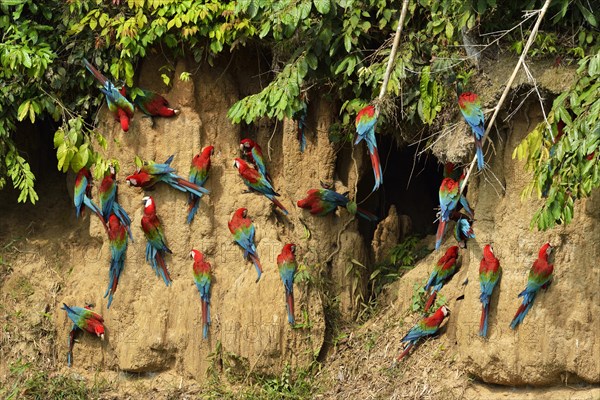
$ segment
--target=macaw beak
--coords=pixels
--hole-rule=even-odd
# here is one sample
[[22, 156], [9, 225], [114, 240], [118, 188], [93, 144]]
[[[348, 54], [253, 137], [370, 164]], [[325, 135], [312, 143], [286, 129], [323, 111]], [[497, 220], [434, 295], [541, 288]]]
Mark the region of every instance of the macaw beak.
[[100, 337], [103, 342], [104, 340], [104, 334], [101, 334]]

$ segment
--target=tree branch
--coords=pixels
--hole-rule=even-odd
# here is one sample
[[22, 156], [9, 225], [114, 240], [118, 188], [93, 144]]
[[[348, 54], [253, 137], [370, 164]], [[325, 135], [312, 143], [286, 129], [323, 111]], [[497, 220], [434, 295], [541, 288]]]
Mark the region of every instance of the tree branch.
[[[511, 89], [512, 84], [520, 68], [523, 64], [530, 47], [533, 43], [542, 20], [552, 0], [546, 0], [542, 8], [538, 11], [539, 15], [537, 20], [527, 42], [511, 76], [508, 81], [500, 99], [489, 122], [483, 138], [482, 143], [486, 141], [493, 125], [502, 105]], [[474, 156], [464, 180], [461, 185], [459, 195], [462, 194], [467, 184], [477, 160], [477, 156]]]

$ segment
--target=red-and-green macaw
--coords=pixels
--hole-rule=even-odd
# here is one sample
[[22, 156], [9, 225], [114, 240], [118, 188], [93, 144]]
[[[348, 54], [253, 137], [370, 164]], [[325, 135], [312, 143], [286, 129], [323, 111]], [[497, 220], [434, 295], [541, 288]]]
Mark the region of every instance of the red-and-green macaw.
[[68, 306], [64, 303], [61, 309], [66, 311], [69, 318], [73, 323], [73, 326], [70, 332], [68, 359], [68, 366], [72, 366], [72, 352], [76, 335], [79, 330], [85, 331], [99, 337], [104, 340], [105, 329], [103, 317], [99, 314], [89, 309], [89, 307], [84, 308], [75, 306]]
[[240, 158], [236, 158], [234, 161], [234, 166], [238, 171], [243, 181], [249, 189], [261, 193], [274, 203], [278, 207], [279, 207], [285, 215], [289, 214], [287, 210], [275, 196], [280, 196], [274, 189], [270, 182], [257, 170], [248, 165], [245, 161]]
[[484, 161], [484, 157], [482, 149], [482, 142], [484, 135], [484, 115], [481, 107], [481, 103], [477, 95], [477, 94], [467, 91], [463, 91], [462, 84], [457, 81], [457, 91], [459, 108], [464, 118], [472, 130], [474, 136], [477, 160], [478, 170], [483, 169], [485, 165]]
[[159, 182], [164, 182], [176, 189], [181, 191], [190, 193], [199, 196], [210, 193], [207, 189], [190, 182], [177, 175], [176, 174], [176, 170], [169, 165], [173, 161], [174, 155], [171, 155], [163, 164], [153, 163], [145, 164], [134, 173], [126, 178], [129, 185], [146, 189], [152, 187]]
[[92, 178], [89, 169], [84, 167], [78, 171], [75, 181], [74, 194], [74, 202], [76, 209], [76, 215], [79, 216], [81, 212], [81, 206], [84, 205], [97, 215], [105, 229], [107, 229], [106, 220], [103, 216], [100, 208], [91, 199]]
[[[190, 168], [189, 181], [201, 187], [203, 186], [207, 180], [211, 164], [211, 157], [214, 153], [214, 146], [210, 145], [203, 148], [199, 154], [197, 154], [193, 157], [192, 164]], [[188, 210], [187, 223], [191, 224], [198, 209], [200, 197], [190, 193], [188, 203]]]
[[168, 118], [176, 116], [181, 112], [177, 109], [170, 108], [168, 102], [164, 97], [157, 93], [146, 89], [138, 88], [138, 92], [133, 102], [146, 116], [153, 117], [164, 117]]
[[456, 219], [456, 223], [454, 227], [454, 236], [458, 243], [461, 248], [465, 248], [468, 246], [466, 244], [468, 239], [472, 239], [475, 238], [475, 234], [469, 221], [467, 216], [461, 213], [455, 212], [453, 215], [452, 219]]
[[256, 246], [254, 242], [255, 228], [250, 218], [247, 217], [247, 208], [239, 208], [233, 215], [231, 220], [228, 224], [228, 228], [233, 235], [235, 241], [244, 251], [244, 258], [252, 261], [257, 271], [257, 276], [256, 283], [260, 280], [262, 273], [262, 267], [257, 252]]
[[92, 196], [91, 190], [92, 188], [92, 176], [90, 171], [87, 167], [83, 167], [78, 171], [75, 179], [74, 194], [74, 204], [76, 208], [76, 213], [77, 219], [81, 212], [81, 208], [84, 203], [85, 196], [86, 197], [91, 200]]
[[431, 287], [431, 294], [425, 305], [424, 311], [427, 312], [434, 302], [437, 294], [446, 282], [448, 282], [457, 271], [459, 267], [459, 263], [458, 259], [459, 255], [459, 250], [458, 246], [453, 246], [448, 248], [444, 255], [438, 261], [430, 275], [429, 279], [424, 288], [427, 293]]
[[141, 221], [141, 226], [147, 240], [146, 251], [146, 259], [151, 265], [157, 276], [161, 276], [168, 287], [172, 281], [166, 265], [165, 258], [166, 253], [172, 254], [172, 252], [167, 246], [160, 221], [157, 216], [154, 200], [150, 196], [146, 196], [142, 200], [144, 204], [144, 214]]
[[[297, 206], [301, 208], [309, 210], [311, 214], [319, 216], [324, 216], [334, 211], [338, 206], [342, 207], [346, 207], [350, 201], [346, 194], [341, 194], [329, 189], [322, 188], [322, 189], [309, 189], [305, 198], [297, 201]], [[356, 214], [369, 221], [377, 221], [377, 216], [361, 208], [356, 208]]]
[[111, 214], [108, 221], [108, 229], [109, 247], [111, 255], [109, 271], [109, 283], [106, 291], [104, 297], [108, 297], [107, 309], [110, 308], [113, 298], [114, 293], [116, 292], [120, 276], [124, 268], [124, 265], [127, 248], [127, 233], [126, 228], [115, 214]]
[[280, 274], [285, 290], [286, 301], [287, 307], [288, 321], [291, 325], [295, 325], [294, 312], [294, 300], [293, 287], [294, 279], [297, 269], [297, 263], [295, 258], [296, 244], [289, 243], [285, 244], [281, 252], [277, 257], [277, 262]]
[[446, 229], [446, 224], [451, 217], [453, 212], [457, 207], [459, 203], [464, 207], [470, 218], [473, 218], [473, 213], [468, 204], [466, 198], [462, 195], [460, 195], [460, 186], [464, 177], [462, 174], [460, 179], [456, 181], [448, 177], [443, 179], [439, 191], [440, 208], [438, 229], [436, 235], [435, 250], [439, 249]]
[[211, 277], [211, 264], [204, 260], [204, 256], [200, 251], [192, 249], [189, 256], [194, 260], [193, 269], [193, 273], [194, 281], [201, 297], [203, 333], [203, 339], [208, 339], [208, 327], [211, 323], [210, 312], [210, 299]]
[[300, 110], [293, 114], [293, 118], [297, 125], [297, 139], [299, 143], [299, 148], [300, 152], [304, 152], [306, 145], [306, 140], [305, 133], [306, 127], [307, 107], [307, 103], [303, 102]]
[[359, 111], [356, 117], [355, 124], [357, 132], [357, 138], [355, 142], [355, 145], [364, 139], [366, 141], [372, 164], [375, 180], [373, 191], [377, 190], [383, 182], [382, 170], [378, 152], [377, 144], [375, 134], [375, 129], [378, 113], [376, 109], [373, 105], [368, 105]]
[[133, 117], [134, 111], [134, 105], [115, 87], [113, 83], [109, 80], [90, 63], [86, 60], [84, 60], [84, 65], [94, 76], [101, 85], [102, 85], [101, 92], [105, 95], [109, 110], [113, 115], [116, 120], [120, 122], [123, 131], [127, 132], [129, 128], [129, 120]]
[[528, 278], [526, 289], [519, 294], [519, 297], [523, 297], [522, 303], [518, 309], [510, 325], [511, 329], [515, 329], [523, 320], [532, 306], [536, 296], [540, 289], [547, 289], [552, 281], [554, 265], [550, 263], [549, 258], [552, 254], [553, 248], [550, 243], [546, 243], [540, 248], [538, 256], [531, 269]]
[[118, 202], [117, 198], [118, 191], [115, 168], [111, 165], [109, 168], [109, 173], [103, 179], [98, 190], [99, 199], [99, 203], [102, 213], [104, 219], [108, 221], [110, 215], [114, 213], [125, 227], [132, 241], [134, 241], [130, 227], [132, 221], [127, 213]]
[[482, 304], [482, 312], [480, 322], [479, 336], [487, 337], [489, 311], [492, 293], [500, 278], [501, 270], [499, 261], [494, 255], [492, 247], [488, 243], [483, 250], [483, 258], [481, 259], [479, 271], [480, 286], [481, 290], [480, 300]]
[[249, 162], [265, 177], [267, 181], [272, 182], [271, 178], [268, 172], [267, 172], [261, 147], [255, 142], [251, 139], [247, 138], [241, 140], [240, 145], [240, 149], [245, 158]]
[[438, 332], [443, 321], [450, 313], [449, 309], [444, 305], [443, 305], [430, 316], [423, 319], [413, 326], [409, 332], [400, 340], [404, 343], [407, 343], [407, 345], [402, 353], [398, 356], [397, 360], [400, 361], [408, 354], [411, 349], [419, 340], [428, 336], [431, 336]]

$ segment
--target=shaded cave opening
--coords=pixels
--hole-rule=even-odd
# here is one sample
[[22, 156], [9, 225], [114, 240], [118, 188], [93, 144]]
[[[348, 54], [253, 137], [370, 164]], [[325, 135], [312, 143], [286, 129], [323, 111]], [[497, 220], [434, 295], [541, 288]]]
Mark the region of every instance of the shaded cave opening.
[[54, 135], [59, 123], [53, 121], [50, 117], [38, 120], [33, 124], [29, 122], [18, 123], [16, 131], [12, 138], [19, 153], [29, 164], [32, 172], [35, 177], [34, 189], [38, 195], [39, 199], [34, 206], [31, 202], [17, 203], [20, 191], [14, 188], [12, 180], [7, 177], [5, 186], [0, 192], [0, 238], [5, 239], [11, 235], [21, 235], [23, 231], [44, 227], [49, 227], [59, 224], [68, 224], [71, 217], [75, 219], [75, 214], [71, 212], [72, 201], [67, 184], [67, 175], [57, 169], [57, 161], [53, 141]]
[[[437, 226], [435, 222], [436, 218], [436, 210], [439, 206], [439, 187], [443, 177], [443, 166], [431, 152], [418, 155], [418, 146], [398, 145], [396, 140], [390, 135], [382, 135], [377, 137], [380, 160], [383, 172], [383, 185], [376, 191], [372, 193], [374, 178], [370, 160], [366, 153], [363, 160], [365, 167], [358, 184], [357, 205], [379, 216], [379, 222], [387, 217], [391, 206], [395, 206], [398, 216], [402, 219], [401, 234], [397, 241], [402, 241], [408, 236], [414, 235], [420, 238], [435, 234]], [[377, 224], [359, 218], [359, 230], [367, 242], [372, 240]], [[351, 149], [347, 149], [341, 156], [339, 162], [351, 165]]]

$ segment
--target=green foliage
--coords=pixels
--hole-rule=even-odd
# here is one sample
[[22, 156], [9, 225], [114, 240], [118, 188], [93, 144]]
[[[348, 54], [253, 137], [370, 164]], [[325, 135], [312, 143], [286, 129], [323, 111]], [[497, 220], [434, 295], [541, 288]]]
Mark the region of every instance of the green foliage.
[[554, 101], [552, 109], [548, 116], [549, 126], [543, 121], [514, 149], [513, 157], [525, 161], [525, 168], [533, 173], [533, 179], [523, 191], [522, 198], [530, 197], [534, 190], [539, 198], [546, 198], [542, 208], [535, 213], [531, 225], [543, 231], [557, 224], [570, 223], [573, 217], [575, 200], [588, 197], [594, 189], [600, 186], [600, 80], [600, 50], [593, 54], [580, 61], [578, 71], [579, 79], [571, 89], [557, 97]]
[[416, 252], [419, 239], [414, 236], [410, 236], [390, 250], [387, 262], [375, 266], [369, 277], [369, 284], [371, 292], [371, 296], [376, 297], [380, 294], [384, 286], [397, 280], [406, 272], [412, 269], [418, 257]]
[[[55, 135], [58, 168], [62, 171], [76, 170], [83, 165], [100, 164], [100, 174], [109, 161], [98, 157], [98, 146], [106, 146], [106, 140], [95, 132], [90, 122], [104, 100], [92, 78], [81, 65], [85, 57], [115, 83], [134, 84], [137, 63], [151, 52], [162, 51], [166, 64], [159, 72], [166, 86], [174, 81], [174, 59], [191, 56], [196, 62], [213, 64], [216, 57], [250, 44], [257, 48], [262, 59], [271, 60], [268, 86], [233, 105], [228, 114], [231, 121], [249, 123], [263, 117], [282, 119], [300, 110], [309, 88], [315, 87], [333, 103], [340, 105], [339, 119], [330, 132], [331, 140], [345, 142], [353, 136], [352, 123], [357, 110], [374, 99], [379, 92], [390, 53], [390, 39], [395, 31], [401, 3], [388, 0], [287, 0], [275, 1], [253, 0], [231, 1], [203, 0], [128, 0], [117, 6], [108, 1], [20, 0], [0, 3], [0, 176], [0, 190], [9, 181], [22, 193], [18, 200], [36, 202], [35, 181], [26, 160], [13, 145], [18, 126], [48, 118], [59, 121], [59, 130]], [[463, 69], [462, 29], [483, 33], [513, 28], [521, 19], [523, 10], [539, 8], [542, 0], [529, 0], [525, 4], [492, 0], [412, 0], [410, 5], [403, 35], [387, 89], [392, 102], [402, 105], [400, 116], [382, 114], [378, 129], [383, 133], [390, 129], [390, 120], [411, 124], [433, 125], [446, 103], [445, 76], [455, 69]], [[556, 0], [548, 14], [554, 16], [542, 25], [542, 32], [535, 47], [540, 55], [561, 55], [565, 36], [574, 38], [564, 54], [581, 58], [597, 41], [597, 17], [586, 0]], [[192, 77], [185, 71], [177, 78], [184, 81]]]
[[18, 399], [59, 399], [72, 400], [98, 398], [100, 393], [105, 390], [106, 383], [104, 381], [100, 382], [95, 382], [90, 388], [86, 385], [85, 381], [77, 380], [63, 375], [55, 374], [35, 369], [31, 363], [26, 363], [20, 360], [10, 365], [7, 385], [0, 387], [0, 396], [5, 399], [9, 400]]
[[[426, 292], [424, 288], [424, 284], [415, 283], [413, 289], [413, 293], [411, 299], [411, 304], [410, 308], [412, 312], [423, 314], [424, 313], [425, 305], [430, 295], [430, 294]], [[431, 306], [429, 311], [432, 312], [436, 310], [441, 306], [446, 304], [446, 299], [443, 295], [438, 293], [435, 301], [433, 305]]]
[[312, 378], [314, 374], [313, 372], [314, 368], [318, 367], [318, 363], [314, 362], [308, 369], [299, 369], [294, 375], [290, 366], [286, 365], [281, 374], [282, 375], [272, 377], [264, 376], [255, 376], [256, 385], [254, 391], [246, 394], [249, 398], [272, 399], [305, 399], [314, 397], [317, 392], [317, 388], [313, 386]]

